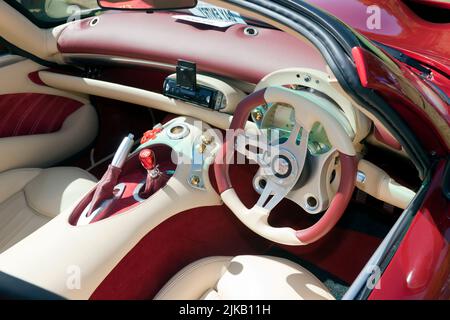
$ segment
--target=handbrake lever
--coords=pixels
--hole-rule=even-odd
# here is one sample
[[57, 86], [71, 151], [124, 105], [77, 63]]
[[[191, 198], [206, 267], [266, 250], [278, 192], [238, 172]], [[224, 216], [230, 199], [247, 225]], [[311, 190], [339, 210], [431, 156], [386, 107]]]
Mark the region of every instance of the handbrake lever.
[[[83, 221], [88, 223], [94, 219], [93, 212], [97, 212], [94, 214], [97, 215], [103, 210], [97, 210], [106, 201], [115, 198], [114, 189], [117, 184], [121, 171], [134, 144], [134, 136], [131, 134], [124, 138], [116, 152], [112, 161], [102, 178], [98, 183], [91, 202], [82, 214]], [[103, 206], [104, 211], [107, 206]]]
[[134, 144], [134, 136], [133, 134], [129, 134], [128, 136], [123, 139], [112, 160], [111, 165], [118, 168], [122, 168]]

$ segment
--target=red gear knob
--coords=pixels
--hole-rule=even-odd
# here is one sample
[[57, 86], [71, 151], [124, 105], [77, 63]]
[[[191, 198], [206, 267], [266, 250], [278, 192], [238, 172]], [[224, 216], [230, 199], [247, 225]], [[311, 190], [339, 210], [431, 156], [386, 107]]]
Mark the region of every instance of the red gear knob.
[[140, 151], [139, 156], [140, 161], [142, 165], [145, 169], [149, 171], [155, 169], [156, 163], [155, 154], [153, 150], [149, 149], [144, 149]]

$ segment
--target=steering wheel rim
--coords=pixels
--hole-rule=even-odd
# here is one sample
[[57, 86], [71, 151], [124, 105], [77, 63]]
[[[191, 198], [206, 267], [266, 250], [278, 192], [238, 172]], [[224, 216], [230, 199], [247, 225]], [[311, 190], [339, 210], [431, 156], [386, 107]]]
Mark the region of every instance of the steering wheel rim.
[[278, 228], [268, 225], [268, 218], [272, 209], [256, 205], [250, 209], [244, 205], [235, 191], [229, 176], [229, 160], [233, 155], [235, 150], [234, 146], [236, 135], [228, 135], [217, 155], [214, 165], [214, 170], [219, 192], [223, 201], [246, 226], [263, 237], [275, 242], [288, 245], [305, 245], [317, 241], [330, 231], [336, 224], [343, 214], [351, 198], [355, 185], [355, 180], [357, 169], [357, 158], [352, 142], [342, 126], [336, 122], [328, 112], [317, 105], [313, 108], [302, 107], [309, 102], [297, 92], [281, 87], [269, 87], [256, 92], [243, 99], [236, 110], [229, 128], [235, 132], [243, 130], [251, 111], [259, 106], [270, 103], [286, 103], [292, 105], [296, 115], [301, 113], [306, 119], [307, 126], [302, 120], [296, 123], [302, 123], [302, 129], [311, 128], [313, 121], [325, 122], [324, 126], [326, 130], [330, 129], [334, 135], [329, 140], [337, 149], [341, 165], [341, 180], [336, 194], [333, 198], [328, 208], [320, 220], [310, 227], [302, 230], [295, 230], [291, 228]]

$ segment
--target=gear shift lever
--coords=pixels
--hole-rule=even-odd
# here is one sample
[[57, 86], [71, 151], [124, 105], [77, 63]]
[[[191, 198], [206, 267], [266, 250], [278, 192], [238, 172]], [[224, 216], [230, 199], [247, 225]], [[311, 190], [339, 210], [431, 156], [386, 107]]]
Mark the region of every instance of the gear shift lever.
[[152, 171], [156, 169], [157, 169], [155, 155], [154, 151], [150, 149], [143, 149], [139, 154], [139, 158], [143, 167], [148, 171]]
[[139, 196], [144, 199], [148, 198], [157, 191], [169, 180], [169, 176], [159, 170], [156, 160], [155, 154], [153, 150], [147, 148], [140, 151], [139, 156], [140, 161], [143, 168], [147, 170], [147, 176], [146, 180], [145, 185], [139, 193]]

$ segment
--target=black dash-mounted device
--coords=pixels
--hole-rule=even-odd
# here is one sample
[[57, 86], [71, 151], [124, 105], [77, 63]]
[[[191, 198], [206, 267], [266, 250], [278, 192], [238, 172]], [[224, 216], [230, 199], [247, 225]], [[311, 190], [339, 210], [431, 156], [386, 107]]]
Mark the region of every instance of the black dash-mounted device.
[[165, 79], [163, 91], [165, 96], [177, 99], [200, 106], [215, 110], [219, 110], [225, 107], [225, 101], [223, 93], [215, 89], [205, 86], [197, 84], [197, 68], [195, 63], [181, 60], [179, 59], [176, 70], [176, 78], [169, 77]]
[[197, 71], [196, 64], [188, 61], [179, 60], [176, 69], [176, 83], [177, 87], [194, 92], [196, 91], [197, 87]]

